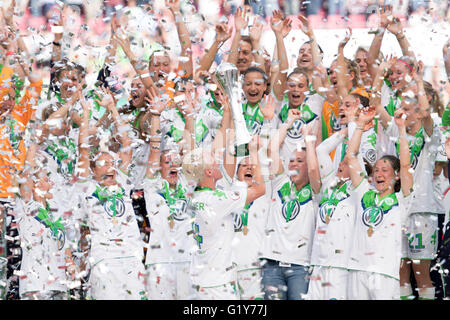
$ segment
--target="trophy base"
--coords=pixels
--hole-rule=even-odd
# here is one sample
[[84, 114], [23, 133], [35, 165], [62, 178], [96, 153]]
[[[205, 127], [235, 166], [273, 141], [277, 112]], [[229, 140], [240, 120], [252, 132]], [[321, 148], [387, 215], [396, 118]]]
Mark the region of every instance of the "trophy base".
[[237, 157], [242, 157], [249, 156], [249, 147], [248, 143], [244, 143], [246, 144], [235, 145], [234, 148], [234, 156]]

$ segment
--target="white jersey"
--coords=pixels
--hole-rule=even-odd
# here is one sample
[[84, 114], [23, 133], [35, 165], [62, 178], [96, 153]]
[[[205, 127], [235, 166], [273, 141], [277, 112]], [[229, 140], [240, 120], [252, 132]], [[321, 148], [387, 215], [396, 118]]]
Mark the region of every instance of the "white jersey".
[[[268, 207], [269, 201], [265, 194], [248, 205], [245, 205], [244, 209], [233, 213], [234, 217], [234, 227], [235, 235], [232, 243], [234, 260], [237, 266], [237, 271], [258, 268], [260, 267], [261, 244], [264, 238], [264, 232], [269, 209]], [[233, 183], [235, 184], [240, 183], [244, 185], [246, 182], [232, 181], [226, 174], [224, 177], [217, 182], [217, 188], [228, 190], [233, 187]], [[246, 227], [244, 232], [244, 225]]]
[[350, 254], [348, 269], [377, 273], [398, 279], [400, 266], [402, 245], [402, 228], [407, 218], [407, 204], [410, 197], [403, 197], [402, 192], [392, 194], [392, 197], [386, 197], [381, 200], [376, 190], [372, 188], [366, 179], [364, 179], [353, 191], [351, 196], [356, 208], [353, 243]]
[[310, 258], [315, 228], [317, 207], [317, 203], [313, 198], [313, 193], [308, 183], [302, 190], [296, 191], [287, 174], [283, 173], [272, 180], [270, 209], [266, 229], [266, 236], [263, 241], [262, 250], [262, 257], [285, 263], [289, 263], [306, 266], [310, 265]]
[[84, 180], [76, 182], [76, 188], [79, 199], [79, 208], [76, 215], [81, 222], [89, 227], [91, 244], [90, 255], [96, 262], [103, 259], [108, 259], [132, 257], [142, 260], [143, 254], [144, 243], [141, 238], [130, 195], [131, 188], [127, 180], [127, 176], [118, 169], [117, 178], [118, 186], [108, 188], [111, 195], [114, 190], [114, 193], [122, 195], [103, 197], [103, 191], [94, 180]]
[[166, 109], [161, 113], [160, 120], [160, 124], [161, 134], [163, 138], [162, 143], [167, 144], [180, 141], [182, 137], [185, 127], [185, 121], [183, 116], [179, 110], [175, 107]]
[[[188, 208], [190, 199], [187, 195], [187, 183], [183, 175], [180, 173], [179, 182], [175, 190], [170, 188], [168, 182], [160, 177], [152, 179], [146, 178], [144, 184], [144, 193], [146, 201], [147, 210], [150, 219], [150, 206], [153, 208], [152, 211], [157, 213], [159, 206], [150, 198], [156, 195], [159, 203], [161, 198], [168, 210], [165, 214], [158, 214], [158, 219], [156, 223], [163, 223], [165, 232], [164, 239], [169, 245], [164, 260], [157, 258], [147, 256], [147, 260], [152, 261], [151, 263], [174, 262], [190, 262], [192, 253], [196, 248], [196, 244], [192, 236], [192, 222], [193, 218]], [[150, 242], [152, 243], [159, 237], [155, 234], [150, 234]], [[150, 220], [152, 232], [155, 228]]]
[[150, 152], [150, 144], [145, 142], [140, 139], [135, 139], [132, 144], [133, 151], [132, 156], [132, 162], [130, 168], [130, 176], [134, 189], [143, 189], [143, 182], [145, 179], [145, 175], [146, 173], [148, 160]]
[[47, 208], [40, 203], [32, 200], [25, 204], [22, 199], [18, 200], [17, 213], [18, 230], [21, 242], [22, 254], [20, 282], [19, 290], [21, 295], [27, 292], [38, 291], [40, 292], [52, 290], [61, 291], [65, 292], [68, 289], [65, 284], [66, 279], [65, 268], [66, 228], [67, 224], [63, 215], [63, 209], [50, 203]]
[[233, 212], [238, 211], [242, 211], [245, 205], [247, 194], [247, 188], [242, 186], [236, 186], [235, 190], [229, 191], [216, 190], [197, 188], [192, 199], [192, 208], [194, 212], [193, 231], [198, 248], [193, 255], [191, 266], [191, 275], [193, 283], [202, 287], [212, 287], [226, 284], [236, 280], [235, 266], [233, 265], [232, 244], [234, 236], [234, 217]]
[[[366, 160], [371, 166], [375, 165], [377, 158], [377, 133], [374, 127], [362, 132], [361, 142], [359, 152], [364, 160]], [[334, 158], [334, 167], [337, 171], [340, 162], [344, 159], [348, 145], [348, 144], [342, 143], [337, 146]], [[356, 123], [352, 122], [348, 126], [348, 137], [347, 143], [349, 143], [354, 132], [356, 128]]]
[[395, 110], [399, 107], [400, 107], [401, 100], [391, 88], [385, 81], [382, 86], [381, 91], [381, 104], [388, 112], [392, 117], [393, 115]]
[[223, 109], [219, 109], [215, 107], [213, 101], [202, 101], [202, 108], [198, 114], [195, 124], [195, 138], [197, 146], [210, 146], [215, 136], [218, 129], [220, 129], [222, 120], [223, 113]]
[[[301, 111], [301, 119], [295, 121], [288, 131], [285, 139], [280, 151], [280, 156], [284, 161], [286, 171], [289, 160], [296, 151], [298, 145], [304, 138], [301, 129], [303, 125], [309, 125], [315, 120], [320, 119], [325, 99], [318, 94], [314, 94], [306, 96], [302, 104], [299, 108]], [[278, 128], [287, 120], [289, 109], [288, 101], [286, 102], [275, 117], [276, 124], [276, 128]]]
[[311, 265], [315, 265], [327, 267], [347, 268], [352, 243], [355, 217], [355, 206], [350, 196], [351, 182], [347, 181], [340, 187], [333, 186], [332, 181], [333, 176], [329, 176], [322, 180], [322, 184], [318, 214], [311, 256]]
[[[433, 177], [434, 165], [438, 148], [440, 143], [440, 131], [438, 127], [434, 126], [432, 135], [428, 136], [425, 129], [421, 128], [418, 133], [414, 136], [407, 134], [410, 146], [411, 158], [411, 166], [413, 170], [414, 187], [414, 191], [412, 195], [411, 213], [416, 212], [420, 212], [437, 213], [439, 206], [434, 195], [433, 186]], [[385, 130], [385, 133], [389, 138], [394, 140], [394, 142], [398, 142], [399, 133], [398, 128], [392, 120], [390, 124]], [[397, 143], [391, 143], [388, 154], [395, 154], [398, 158], [399, 154], [396, 147]]]

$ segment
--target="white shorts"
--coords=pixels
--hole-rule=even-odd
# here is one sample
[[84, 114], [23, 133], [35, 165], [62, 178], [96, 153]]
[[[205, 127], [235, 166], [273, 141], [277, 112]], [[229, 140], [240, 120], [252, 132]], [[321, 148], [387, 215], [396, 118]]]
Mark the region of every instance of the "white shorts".
[[89, 280], [90, 294], [93, 299], [100, 300], [142, 300], [148, 298], [145, 289], [146, 274], [143, 263], [139, 259], [133, 258], [124, 258], [120, 259], [105, 259], [96, 264], [91, 268], [91, 272]]
[[239, 295], [236, 289], [235, 285], [230, 283], [222, 285], [213, 287], [200, 287], [196, 293], [195, 300], [239, 300]]
[[412, 213], [408, 219], [406, 232], [402, 235], [402, 257], [407, 259], [422, 260], [430, 260], [434, 259], [437, 250], [438, 220], [437, 214], [425, 213]]
[[261, 282], [262, 278], [261, 273], [261, 269], [260, 268], [256, 269], [251, 269], [247, 270], [237, 271], [238, 287], [240, 296], [240, 300], [253, 300], [258, 299], [260, 300], [264, 298], [264, 293]]
[[400, 300], [400, 281], [396, 279], [383, 275], [371, 272], [350, 270], [348, 278], [347, 300]]
[[189, 272], [190, 262], [183, 263], [152, 264], [147, 267], [147, 287], [148, 295], [150, 300], [189, 300], [194, 298], [195, 292], [190, 277]]
[[349, 271], [347, 269], [319, 266], [314, 266], [309, 283], [308, 291], [306, 299], [309, 300], [347, 300], [347, 287]]

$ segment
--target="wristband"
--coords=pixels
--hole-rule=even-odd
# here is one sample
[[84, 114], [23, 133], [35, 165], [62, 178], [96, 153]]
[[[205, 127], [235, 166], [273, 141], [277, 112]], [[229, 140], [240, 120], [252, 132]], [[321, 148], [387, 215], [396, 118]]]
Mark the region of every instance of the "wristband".
[[57, 46], [61, 46], [61, 43], [53, 41], [53, 43], [52, 41], [53, 45]]
[[357, 127], [355, 128], [363, 131], [364, 131], [364, 127]]

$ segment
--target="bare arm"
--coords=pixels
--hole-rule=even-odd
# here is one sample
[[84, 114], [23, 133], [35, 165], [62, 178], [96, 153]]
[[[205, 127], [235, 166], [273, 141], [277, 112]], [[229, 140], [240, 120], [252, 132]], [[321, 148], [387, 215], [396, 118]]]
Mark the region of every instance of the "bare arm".
[[395, 118], [395, 122], [399, 130], [400, 148], [400, 172], [401, 186], [402, 192], [404, 196], [408, 196], [412, 192], [413, 186], [413, 176], [411, 170], [409, 143], [408, 142], [406, 129], [405, 122], [406, 115], [402, 109], [398, 109], [395, 113], [394, 118]]
[[179, 65], [184, 72], [186, 77], [192, 76], [193, 74], [192, 48], [189, 32], [183, 20], [180, 10], [180, 0], [166, 0], [166, 6], [167, 4], [174, 17], [177, 31], [181, 47], [181, 57], [186, 57], [189, 59], [186, 61], [182, 61]]
[[338, 51], [337, 63], [338, 67], [337, 74], [337, 80], [338, 100], [340, 105], [348, 93], [347, 84], [350, 80], [349, 75], [349, 71], [347, 67], [347, 63], [345, 61], [344, 52], [344, 48], [351, 36], [352, 31], [349, 27], [349, 34], [347, 34], [344, 40], [339, 44]]
[[[311, 187], [314, 193], [317, 194], [319, 193], [322, 185], [321, 181], [321, 177], [319, 167], [319, 162], [317, 157], [316, 148], [316, 140], [317, 132], [314, 132], [310, 126], [303, 126], [302, 130], [305, 137], [306, 151], [306, 159], [308, 170], [308, 175]], [[316, 127], [316, 131], [318, 131]]]
[[372, 91], [370, 99], [370, 105], [375, 107], [377, 113], [381, 122], [382, 127], [385, 129], [387, 128], [391, 120], [391, 117], [385, 108], [381, 104], [381, 90], [384, 80], [385, 74], [390, 67], [395, 63], [395, 59], [392, 58], [387, 61], [382, 62], [379, 66], [376, 74], [374, 80], [372, 87]]
[[272, 160], [271, 161], [270, 174], [274, 175], [278, 175], [284, 172], [283, 168], [283, 164], [279, 154], [279, 150], [280, 150], [288, 131], [292, 126], [295, 120], [300, 119], [301, 115], [300, 110], [296, 109], [290, 109], [288, 114], [288, 118], [286, 122], [282, 124], [270, 141], [269, 141], [267, 153], [268, 158]]
[[[429, 104], [424, 87], [422, 75], [418, 72], [414, 71], [412, 75], [417, 85], [417, 89], [418, 93], [417, 95], [420, 115], [422, 122], [423, 127], [429, 136], [431, 136], [433, 132], [433, 120], [431, 116], [431, 107]], [[420, 61], [419, 65], [423, 67], [422, 63]]]
[[375, 111], [372, 107], [372, 109], [361, 110], [359, 117], [357, 121], [357, 127], [355, 131], [352, 136], [348, 146], [347, 155], [349, 168], [349, 172], [352, 183], [352, 185], [354, 188], [358, 186], [364, 178], [364, 171], [358, 159], [358, 155], [360, 147], [362, 135], [365, 126], [372, 121], [375, 115]]
[[237, 65], [237, 63], [239, 55], [239, 50], [241, 38], [241, 30], [247, 27], [248, 23], [248, 17], [244, 11], [240, 7], [236, 10], [234, 18], [235, 28], [235, 33], [232, 42], [230, 53], [227, 58], [227, 61], [232, 64]]
[[231, 36], [231, 28], [227, 29], [227, 23], [220, 23], [216, 25], [216, 36], [215, 40], [212, 45], [209, 49], [205, 50], [206, 52], [201, 58], [199, 62], [199, 67], [195, 72], [204, 71], [208, 71], [213, 63], [219, 49]]

